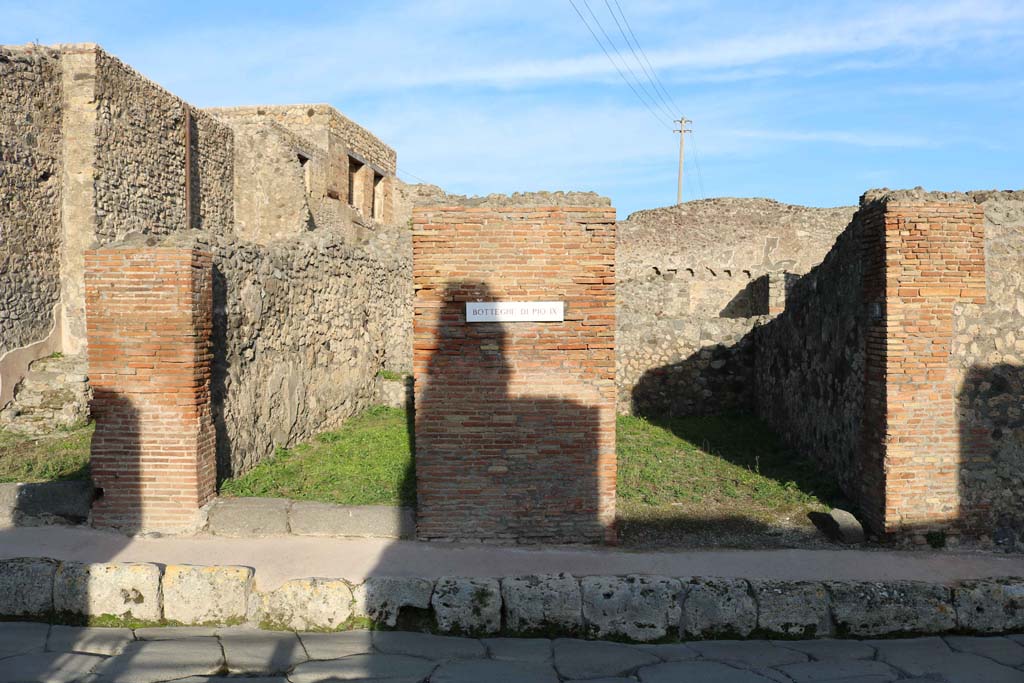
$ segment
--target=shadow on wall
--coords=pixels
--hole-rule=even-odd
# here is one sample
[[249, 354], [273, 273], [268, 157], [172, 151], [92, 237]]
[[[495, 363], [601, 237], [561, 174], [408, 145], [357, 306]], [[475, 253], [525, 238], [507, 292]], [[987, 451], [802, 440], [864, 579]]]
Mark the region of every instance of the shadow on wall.
[[495, 300], [487, 286], [478, 282], [448, 282], [437, 315], [436, 345], [431, 352], [422, 387], [417, 387], [416, 410], [410, 438], [415, 443], [419, 538], [423, 539], [469, 539], [500, 543], [599, 542], [605, 539], [610, 521], [602, 518], [598, 435], [601, 425], [598, 409], [577, 400], [523, 397], [531, 391], [547, 391], [564, 395], [572, 387], [554, 387], [538, 365], [538, 327], [546, 323], [519, 324], [514, 336], [506, 335], [506, 323], [465, 323], [465, 302]]
[[213, 355], [210, 381], [211, 411], [216, 437], [216, 463], [218, 488], [221, 483], [235, 475], [231, 457], [232, 447], [231, 436], [226, 423], [225, 408], [229, 391], [229, 362], [227, 357], [228, 309], [228, 282], [223, 272], [214, 264], [212, 288], [213, 290], [211, 346]]
[[1022, 550], [1024, 539], [1024, 513], [1019, 504], [1019, 489], [1021, 485], [1021, 468], [1024, 463], [1024, 413], [1021, 409], [1021, 399], [1024, 395], [1024, 367], [1008, 364], [999, 364], [990, 367], [975, 366], [968, 370], [957, 398], [957, 413], [960, 437], [959, 510], [957, 517], [967, 533], [989, 535], [996, 545], [1007, 550]]
[[753, 333], [748, 333], [734, 344], [716, 344], [704, 347], [682, 361], [646, 370], [631, 391], [632, 414], [651, 419], [698, 415], [711, 415], [735, 413], [754, 413], [754, 404], [751, 383], [755, 360]]
[[748, 281], [746, 285], [726, 304], [719, 313], [719, 317], [732, 319], [747, 318], [769, 314], [769, 275], [765, 274]]
[[[1019, 505], [1020, 473], [1024, 464], [1024, 410], [1020, 409], [1024, 388], [1024, 367], [1005, 363], [993, 366], [974, 366], [964, 373], [962, 387], [948, 406], [956, 415], [959, 437], [955, 494], [949, 497], [948, 512], [931, 522], [902, 524], [898, 536], [937, 546], [944, 545], [949, 535], [990, 538], [998, 548], [1024, 551], [1024, 512]], [[760, 360], [756, 346], [759, 333], [767, 332], [778, 322], [773, 318], [743, 337], [736, 345], [713, 345], [679, 362], [646, 371], [632, 391], [632, 412], [688, 441], [701, 437], [688, 426], [687, 416], [737, 413], [730, 395], [743, 390], [748, 396], [738, 412], [751, 415], [774, 408], [758, 405], [754, 389], [741, 384]], [[829, 457], [813, 458], [793, 452], [797, 465], [775, 468], [760, 466], [761, 473], [780, 482], [793, 481], [802, 491], [813, 492], [828, 503], [857, 512], [863, 521], [873, 523], [872, 516], [858, 506], [880, 507], [884, 504], [886, 483], [881, 451], [868, 453], [871, 442], [882, 438], [878, 429], [865, 430], [876, 421], [885, 421], [874, 404], [886, 402], [883, 392], [867, 403], [862, 393], [849, 395], [861, 403], [833, 412], [847, 414], [846, 442], [838, 443], [825, 428], [813, 438], [828, 445]], [[853, 387], [864, 369], [845, 363], [842, 348], [858, 342], [849, 338], [856, 321], [850, 320], [835, 328], [843, 336], [829, 352], [829, 358], [820, 374], [802, 378], [803, 410], [813, 411], [830, 404], [843, 386]], [[771, 378], [792, 378], [790, 364], [801, 364], [801, 348], [772, 356]], [[751, 457], [741, 449], [710, 443], [711, 451], [728, 462], [750, 468]], [[815, 330], [817, 311], [798, 329]], [[848, 471], [847, 481], [840, 481], [839, 471]], [[822, 476], [835, 483], [822, 487]], [[880, 383], [874, 391], [885, 392], [885, 383]], [[807, 429], [818, 429], [812, 419]]]
[[90, 469], [97, 496], [92, 508], [93, 525], [116, 528], [120, 533], [133, 534], [141, 532], [143, 520], [139, 512], [142, 506], [142, 490], [145, 485], [147, 474], [143, 471], [141, 461], [143, 439], [139, 410], [130, 397], [101, 386], [96, 386], [90, 408], [95, 424], [91, 445]]

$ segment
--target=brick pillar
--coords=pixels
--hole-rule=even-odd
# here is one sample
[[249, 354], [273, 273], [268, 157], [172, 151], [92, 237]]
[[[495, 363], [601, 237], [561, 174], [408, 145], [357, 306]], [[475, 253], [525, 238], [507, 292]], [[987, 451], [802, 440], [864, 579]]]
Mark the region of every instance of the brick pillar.
[[[419, 537], [426, 539], [482, 540], [489, 542], [614, 542], [616, 466], [615, 445], [615, 210], [608, 208], [546, 208], [500, 210], [452, 208], [414, 210], [414, 365], [416, 404], [415, 434]], [[466, 323], [465, 302], [562, 301], [566, 312], [562, 322]]]
[[869, 341], [869, 350], [874, 347], [875, 366], [882, 362], [885, 395], [884, 464], [885, 487], [884, 531], [920, 533], [933, 529], [955, 528], [962, 520], [959, 490], [961, 461], [966, 444], [962, 444], [955, 394], [961, 373], [951, 359], [954, 307], [959, 303], [985, 303], [984, 209], [973, 203], [891, 201], [883, 206], [885, 296], [883, 309], [884, 350], [879, 337]]
[[92, 477], [104, 494], [93, 507], [94, 524], [135, 531], [187, 529], [195, 523], [198, 509], [216, 495], [215, 434], [211, 418], [209, 385], [211, 360], [212, 302], [212, 255], [191, 248], [104, 248], [86, 251], [86, 316], [90, 381], [95, 393], [91, 409], [97, 423], [91, 453]]

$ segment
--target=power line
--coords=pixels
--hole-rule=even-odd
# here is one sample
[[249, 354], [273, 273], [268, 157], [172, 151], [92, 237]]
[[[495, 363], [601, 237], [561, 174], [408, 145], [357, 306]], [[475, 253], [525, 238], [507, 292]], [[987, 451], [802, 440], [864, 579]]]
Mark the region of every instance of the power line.
[[573, 0], [568, 0], [575, 11], [592, 36], [616, 70], [637, 97], [644, 105], [661, 126], [666, 124], [655, 111], [639, 93], [613, 59], [585, 18], [578, 8]]
[[418, 176], [410, 172], [404, 168], [400, 170], [396, 169], [396, 175], [404, 175], [418, 181], [423, 184], [430, 184], [429, 182]]
[[[659, 106], [657, 101], [648, 91], [641, 80], [632, 69], [628, 62], [619, 51], [615, 43], [611, 38], [589, 4], [589, 0], [582, 0], [588, 12], [603, 35], [605, 39], [623, 65], [628, 71], [644, 95], [655, 107]], [[671, 111], [666, 111], [667, 118], [671, 121], [673, 117]]]
[[616, 6], [628, 30], [647, 65], [657, 84], [661, 89], [665, 96], [667, 96], [678, 112], [681, 109], [676, 102], [661, 80], [645, 52], [639, 42], [618, 0], [614, 0]]
[[645, 75], [654, 93], [660, 101], [662, 110], [671, 118], [675, 116], [668, 101], [665, 97], [659, 90], [654, 78], [642, 61], [638, 55], [618, 18], [612, 8], [608, 0], [603, 0], [606, 6], [626, 44], [632, 54], [634, 59]]
[[701, 199], [706, 199], [704, 188], [701, 169], [698, 152], [693, 131], [691, 129], [691, 143], [693, 147], [695, 166], [697, 171], [698, 181], [700, 191]]

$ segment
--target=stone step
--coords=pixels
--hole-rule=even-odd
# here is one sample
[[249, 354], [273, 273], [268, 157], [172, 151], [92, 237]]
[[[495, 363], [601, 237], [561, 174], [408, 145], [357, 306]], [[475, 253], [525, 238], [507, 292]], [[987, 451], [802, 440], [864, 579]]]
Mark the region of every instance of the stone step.
[[83, 421], [88, 418], [88, 404], [90, 397], [85, 357], [77, 356], [56, 356], [36, 360], [30, 365], [27, 375], [16, 385], [13, 401], [0, 412], [0, 427], [14, 432], [30, 434], [42, 434]]

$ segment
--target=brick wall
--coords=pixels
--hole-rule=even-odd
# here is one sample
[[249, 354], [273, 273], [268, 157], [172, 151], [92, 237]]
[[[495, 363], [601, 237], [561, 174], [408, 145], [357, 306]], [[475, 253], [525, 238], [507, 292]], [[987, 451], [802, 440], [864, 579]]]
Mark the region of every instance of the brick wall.
[[215, 435], [211, 418], [209, 386], [211, 358], [212, 267], [210, 254], [191, 248], [124, 247], [86, 251], [86, 317], [90, 382], [94, 390], [92, 409], [96, 422], [91, 458], [92, 478], [103, 494], [93, 508], [94, 524], [134, 531], [183, 529], [195, 524], [197, 510], [215, 494]]
[[985, 303], [984, 209], [973, 202], [902, 202], [885, 204], [885, 348], [872, 348], [868, 365], [883, 361], [885, 370], [886, 410], [885, 472], [886, 484], [884, 531], [919, 530], [959, 526], [968, 512], [960, 507], [960, 461], [969, 457], [970, 444], [962, 444], [956, 402], [956, 390], [960, 376], [952, 361], [954, 306], [965, 303]]
[[981, 441], [962, 424], [957, 396], [966, 370], [952, 353], [956, 334], [968, 341], [981, 331], [965, 327], [954, 331], [957, 309], [985, 303], [984, 209], [975, 202], [867, 194], [859, 211], [822, 264], [793, 284], [783, 313], [757, 330], [757, 411], [794, 446], [836, 477], [847, 496], [856, 501], [863, 520], [876, 531], [923, 538], [929, 530], [955, 531], [971, 526], [975, 512], [964, 505], [964, 465], [983, 455]]
[[[538, 208], [525, 209], [451, 208], [417, 209], [414, 213], [414, 365], [416, 396], [415, 436], [420, 538], [428, 539], [470, 539], [497, 542], [593, 542], [614, 540], [615, 459], [615, 214], [613, 208]], [[565, 322], [465, 323], [466, 301], [564, 301]]]

